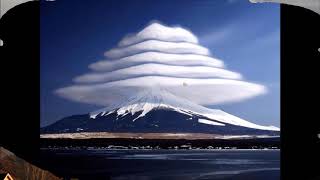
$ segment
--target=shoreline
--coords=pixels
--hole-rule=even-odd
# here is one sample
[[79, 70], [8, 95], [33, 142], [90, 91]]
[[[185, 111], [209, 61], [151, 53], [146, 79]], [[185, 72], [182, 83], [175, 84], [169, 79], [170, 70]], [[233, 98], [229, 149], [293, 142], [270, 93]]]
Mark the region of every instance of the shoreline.
[[211, 140], [217, 139], [228, 140], [247, 139], [280, 138], [280, 135], [273, 135], [275, 136], [267, 135], [221, 135], [217, 134], [197, 133], [134, 133], [128, 132], [124, 133], [102, 132], [78, 132], [76, 133], [60, 133], [44, 134], [40, 134], [40, 139], [112, 139], [116, 138], [131, 139], [173, 139], [177, 140], [181, 139], [190, 140], [213, 139]]

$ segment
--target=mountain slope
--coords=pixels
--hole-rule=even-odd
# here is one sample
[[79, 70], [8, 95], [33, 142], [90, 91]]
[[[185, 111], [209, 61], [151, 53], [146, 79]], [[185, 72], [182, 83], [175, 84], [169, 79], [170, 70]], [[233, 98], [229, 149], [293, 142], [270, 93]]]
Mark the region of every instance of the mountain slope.
[[210, 109], [193, 103], [187, 100], [179, 98], [165, 90], [161, 89], [149, 89], [140, 93], [136, 96], [132, 97], [124, 104], [115, 104], [106, 108], [87, 114], [67, 117], [51, 125], [41, 129], [41, 133], [63, 133], [86, 132], [125, 132], [148, 133], [156, 132], [161, 133], [208, 133], [228, 135], [279, 135], [279, 128], [271, 126], [261, 126], [242, 119], [217, 109]]

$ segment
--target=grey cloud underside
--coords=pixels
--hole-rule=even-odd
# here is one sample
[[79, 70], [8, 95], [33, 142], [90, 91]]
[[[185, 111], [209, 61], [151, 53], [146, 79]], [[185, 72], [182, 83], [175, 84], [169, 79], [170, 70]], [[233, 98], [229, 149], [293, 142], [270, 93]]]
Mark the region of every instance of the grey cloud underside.
[[244, 81], [241, 74], [224, 69], [225, 67], [223, 61], [213, 57], [208, 49], [200, 45], [196, 36], [189, 31], [179, 27], [168, 27], [157, 23], [153, 23], [137, 33], [123, 38], [118, 45], [118, 46], [104, 53], [107, 59], [93, 63], [88, 67], [94, 71], [74, 78], [75, 85], [70, 86], [58, 89], [56, 93], [60, 96], [76, 102], [86, 103], [106, 106], [110, 106], [115, 103], [120, 103], [125, 102], [140, 92], [155, 88], [162, 89], [171, 93], [178, 97], [187, 99], [193, 102], [200, 104], [209, 105], [240, 101], [260, 95], [267, 92], [266, 88], [262, 85], [257, 84]]

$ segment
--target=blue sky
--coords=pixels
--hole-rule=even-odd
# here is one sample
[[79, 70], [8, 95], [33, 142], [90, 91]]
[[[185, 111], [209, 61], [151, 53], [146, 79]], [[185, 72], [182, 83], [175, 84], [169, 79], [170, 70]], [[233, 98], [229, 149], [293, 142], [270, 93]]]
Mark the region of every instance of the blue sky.
[[88, 72], [88, 64], [104, 59], [103, 54], [106, 50], [114, 47], [124, 35], [139, 31], [151, 21], [157, 20], [167, 25], [179, 25], [192, 31], [200, 39], [200, 44], [210, 49], [213, 56], [223, 60], [229, 70], [241, 73], [247, 81], [254, 82], [265, 85], [268, 89], [268, 93], [245, 101], [226, 105], [210, 106], [214, 108], [218, 108], [247, 120], [263, 125], [275, 125], [279, 127], [280, 121], [280, 7], [276, 4], [252, 4], [246, 0], [194, 0], [158, 1], [142, 0], [132, 1], [128, 0], [100, 1], [95, 2], [83, 0], [73, 1], [59, 0], [52, 2], [41, 2], [41, 99], [41, 126], [47, 125], [69, 115], [82, 114], [101, 108], [98, 106], [78, 103], [67, 100], [57, 96], [53, 93], [56, 89], [72, 84], [72, 78]]

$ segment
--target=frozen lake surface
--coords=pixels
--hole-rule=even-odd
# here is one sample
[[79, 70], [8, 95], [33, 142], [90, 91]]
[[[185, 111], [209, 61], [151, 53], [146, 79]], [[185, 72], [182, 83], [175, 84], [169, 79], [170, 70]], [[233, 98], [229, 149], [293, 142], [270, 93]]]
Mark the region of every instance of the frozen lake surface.
[[156, 180], [160, 179], [173, 180], [183, 179], [186, 180], [203, 180], [214, 179], [223, 180], [227, 179], [238, 180], [276, 180], [280, 179], [280, 150], [113, 150], [99, 149], [83, 150], [41, 149], [42, 167], [53, 172], [58, 176], [67, 178], [92, 179], [132, 180], [136, 179], [149, 180]]

